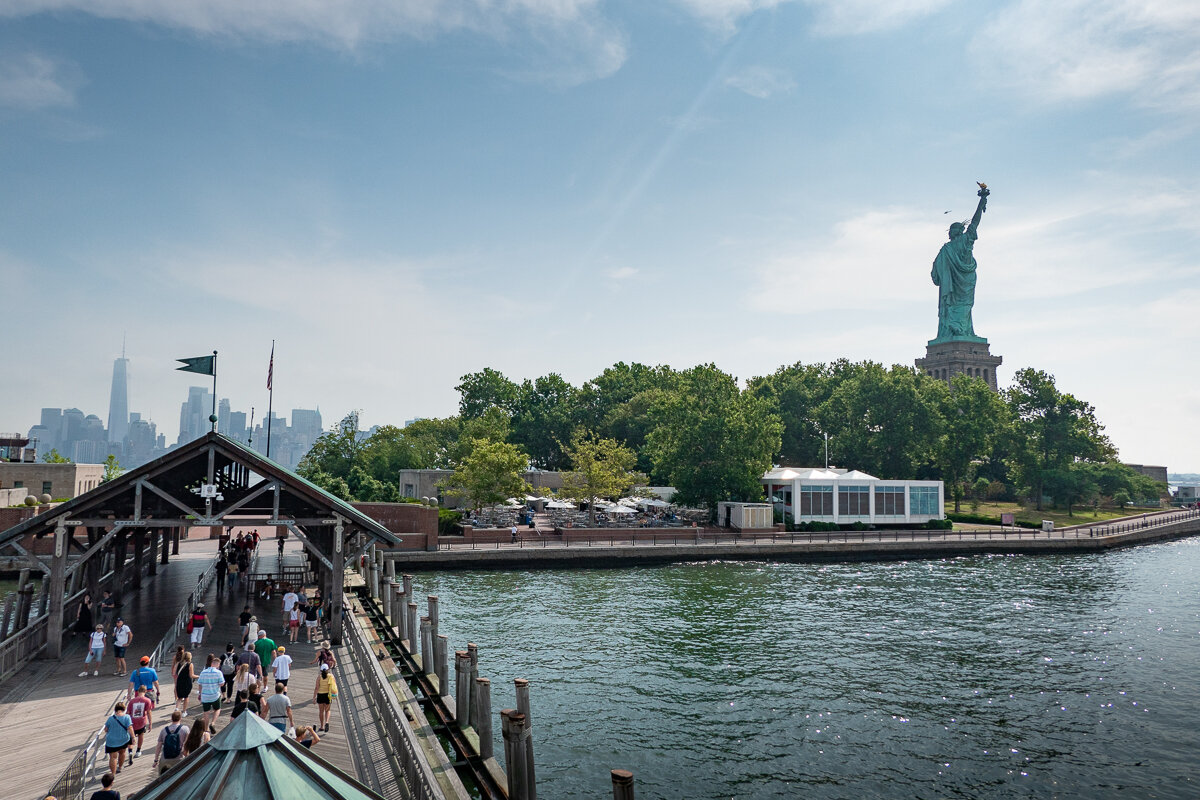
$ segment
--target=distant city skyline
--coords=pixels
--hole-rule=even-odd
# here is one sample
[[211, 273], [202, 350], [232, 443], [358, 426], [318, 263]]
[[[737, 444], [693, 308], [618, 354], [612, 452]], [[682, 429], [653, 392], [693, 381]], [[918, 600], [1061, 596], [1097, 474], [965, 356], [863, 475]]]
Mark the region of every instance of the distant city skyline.
[[[77, 407], [41, 407], [37, 423], [28, 428], [28, 438], [35, 440], [39, 459], [52, 450], [77, 463], [102, 463], [109, 454], [115, 455], [124, 468], [136, 467], [169, 450], [203, 435], [211, 429], [212, 393], [206, 386], [186, 386], [186, 398], [181, 405], [178, 432], [169, 445], [165, 432], [152, 420], [130, 410], [129, 384], [131, 359], [123, 355], [113, 361], [106, 426], [98, 414], [85, 412]], [[290, 425], [287, 416], [277, 412], [271, 414], [271, 458], [284, 466], [294, 468], [324, 430], [319, 409], [292, 408]], [[231, 438], [247, 443], [265, 454], [267, 441], [267, 420], [264, 415], [251, 420], [247, 411], [233, 410], [231, 398], [218, 398], [218, 429]], [[19, 423], [14, 430], [26, 430]]]

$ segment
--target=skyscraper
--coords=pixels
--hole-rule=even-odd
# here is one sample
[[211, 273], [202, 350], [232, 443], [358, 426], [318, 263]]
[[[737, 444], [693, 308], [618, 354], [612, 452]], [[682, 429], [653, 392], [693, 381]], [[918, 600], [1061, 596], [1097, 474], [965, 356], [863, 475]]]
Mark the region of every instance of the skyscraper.
[[114, 361], [108, 420], [108, 441], [119, 445], [124, 441], [129, 429], [127, 366], [128, 361], [123, 355]]

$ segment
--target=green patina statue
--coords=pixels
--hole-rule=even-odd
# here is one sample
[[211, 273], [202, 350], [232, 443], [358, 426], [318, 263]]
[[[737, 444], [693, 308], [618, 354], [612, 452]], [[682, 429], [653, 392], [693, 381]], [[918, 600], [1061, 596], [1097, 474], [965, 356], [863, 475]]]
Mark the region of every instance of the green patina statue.
[[944, 244], [933, 263], [931, 275], [934, 284], [939, 287], [939, 322], [937, 338], [931, 342], [954, 340], [987, 341], [975, 335], [972, 318], [976, 280], [977, 263], [973, 253], [973, 247], [981, 218], [986, 208], [987, 198], [990, 193], [985, 184], [979, 183], [979, 203], [970, 223], [956, 222], [949, 227], [949, 242]]

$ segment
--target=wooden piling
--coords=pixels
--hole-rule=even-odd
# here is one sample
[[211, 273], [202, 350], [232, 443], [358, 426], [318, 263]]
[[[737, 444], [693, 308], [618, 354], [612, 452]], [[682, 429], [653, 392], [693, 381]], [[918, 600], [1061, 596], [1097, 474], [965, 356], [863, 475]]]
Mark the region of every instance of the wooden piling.
[[479, 677], [479, 670], [478, 666], [479, 662], [478, 649], [477, 645], [473, 643], [468, 643], [468, 651], [470, 663], [470, 685], [472, 692], [470, 707], [472, 710], [472, 717], [471, 721], [473, 725], [478, 721], [474, 716], [474, 710], [477, 704], [476, 694], [478, 690], [477, 680]]
[[634, 800], [634, 788], [633, 773], [627, 770], [615, 769], [610, 771], [611, 773], [614, 800]]
[[525, 717], [514, 709], [507, 709], [501, 712], [502, 734], [505, 744], [506, 769], [508, 780], [508, 800], [529, 800], [528, 787], [527, 764], [524, 751]]
[[455, 673], [456, 677], [455, 708], [456, 721], [461, 728], [470, 727], [470, 662], [467, 650], [455, 651]]
[[407, 603], [402, 587], [398, 582], [394, 582], [392, 586], [393, 596], [393, 606], [396, 616], [393, 621], [396, 628], [398, 638], [402, 640], [409, 638], [408, 633], [407, 618]]
[[515, 686], [517, 711], [524, 716], [524, 731], [523, 735], [524, 753], [526, 764], [526, 789], [529, 800], [536, 800], [536, 787], [532, 731], [532, 721], [528, 679], [517, 678], [514, 682]]
[[11, 624], [13, 620], [15, 611], [15, 602], [17, 596], [15, 592], [11, 592], [5, 599], [2, 621], [0, 619], [0, 642], [8, 637]]
[[[470, 712], [472, 725], [477, 733], [479, 741], [479, 753], [482, 759], [494, 758], [494, 748], [491, 715], [490, 680], [486, 678], [478, 678], [474, 680], [475, 691], [471, 693], [472, 703]], [[469, 671], [470, 660], [468, 655], [467, 662]]]
[[433, 650], [433, 642], [431, 634], [430, 621], [428, 616], [422, 616], [420, 620], [420, 646], [422, 671], [427, 675], [436, 675]]
[[32, 587], [30, 583], [30, 568], [20, 570], [17, 592], [17, 610], [13, 628], [14, 632], [22, 629], [27, 625], [32, 597]]
[[418, 613], [417, 612], [417, 605], [414, 601], [407, 604], [406, 624], [407, 634], [407, 647], [410, 655], [416, 655], [420, 646], [420, 633], [417, 624]]
[[434, 640], [434, 648], [435, 670], [438, 681], [438, 693], [440, 697], [449, 697], [448, 654], [448, 636], [444, 634], [438, 634]]
[[396, 623], [394, 604], [394, 594], [392, 590], [392, 582], [390, 578], [385, 577], [381, 585], [380, 604], [389, 628], [394, 628]]
[[435, 641], [439, 633], [439, 600], [437, 595], [429, 595], [427, 599], [429, 621], [430, 619], [431, 634]]

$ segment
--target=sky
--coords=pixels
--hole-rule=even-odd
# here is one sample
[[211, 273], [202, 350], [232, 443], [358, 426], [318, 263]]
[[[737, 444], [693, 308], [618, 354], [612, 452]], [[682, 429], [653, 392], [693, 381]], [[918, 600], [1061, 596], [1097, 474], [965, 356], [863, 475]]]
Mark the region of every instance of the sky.
[[949, 223], [972, 215], [977, 180], [993, 190], [979, 231], [975, 329], [1003, 359], [1001, 384], [1028, 365], [1053, 373], [1060, 388], [1092, 403], [1124, 460], [1198, 472], [1200, 308], [1200, 4], [1192, 0], [1007, 0], [270, 0], [8, 0], [0, 5], [0, 279], [6, 302], [0, 429], [27, 431], [43, 406], [77, 407], [106, 419], [112, 362], [127, 342], [131, 409], [153, 418], [172, 442], [187, 387], [204, 379], [173, 371], [175, 359], [219, 350], [219, 393], [237, 409], [266, 408], [266, 369], [275, 339], [275, 409], [320, 407], [327, 424], [358, 408], [365, 426], [456, 413], [458, 377], [489, 366], [518, 381], [556, 371], [577, 386], [619, 360], [686, 367], [710, 361], [743, 381], [798, 361], [864, 360], [911, 365], [937, 331], [937, 292], [928, 275]]

